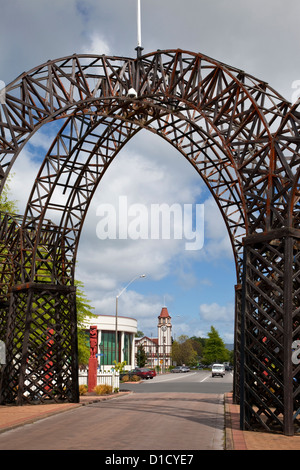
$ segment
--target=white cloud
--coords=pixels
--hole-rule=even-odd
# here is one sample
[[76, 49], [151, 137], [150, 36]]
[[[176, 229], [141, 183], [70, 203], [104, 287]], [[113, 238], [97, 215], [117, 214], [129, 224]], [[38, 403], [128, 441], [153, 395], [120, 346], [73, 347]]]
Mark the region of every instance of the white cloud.
[[[177, 202], [194, 202], [199, 190], [195, 185], [194, 172], [183, 174], [183, 168], [186, 164], [181, 157], [176, 159], [177, 155], [156, 155], [155, 143], [158, 139], [153, 139], [150, 153], [147, 146], [147, 136], [141, 136], [140, 140], [136, 141], [137, 146], [133, 150], [129, 146], [116, 160], [109, 169], [94, 197], [85, 222], [84, 235], [80, 244], [79, 253], [81, 271], [105, 272], [109, 278], [115, 276], [119, 281], [125, 281], [136, 273], [145, 272], [154, 279], [161, 279], [169, 274], [170, 264], [175, 256], [179, 256], [184, 250], [186, 240], [153, 240], [149, 231], [149, 240], [99, 240], [96, 235], [97, 224], [100, 219], [97, 215], [97, 209], [101, 204], [109, 203], [118, 210], [120, 196], [127, 196], [128, 205], [138, 203], [144, 204], [150, 210], [153, 203], [166, 203], [171, 205]], [[143, 141], [147, 155], [137, 153]], [[178, 193], [178, 185], [181, 185], [181, 194]], [[172, 170], [169, 168], [172, 163]]]
[[102, 55], [102, 54], [106, 55], [110, 55], [111, 53], [110, 47], [105, 39], [98, 33], [91, 33], [88, 37], [88, 38], [86, 42], [82, 47], [80, 51], [81, 53], [90, 54]]
[[12, 169], [12, 174], [13, 174], [10, 185], [12, 199], [16, 200], [18, 208], [20, 214], [23, 214], [25, 210], [30, 193], [32, 187], [38, 171], [40, 166], [40, 164], [33, 159], [31, 153], [25, 148], [20, 154], [15, 163]]
[[214, 302], [210, 304], [201, 304], [199, 308], [200, 314], [200, 318], [206, 321], [210, 321], [212, 325], [213, 324], [218, 321], [227, 322], [232, 322], [234, 317], [234, 305], [230, 303], [222, 306], [215, 302]]
[[199, 306], [199, 316], [200, 320], [199, 337], [207, 337], [208, 333], [213, 325], [218, 332], [225, 344], [234, 344], [234, 304], [230, 302], [224, 305], [222, 305], [216, 302], [210, 303], [204, 303]]
[[[135, 318], [138, 322], [138, 329], [145, 329], [145, 334], [149, 334], [150, 330], [156, 337], [157, 318], [159, 315], [163, 304], [155, 297], [150, 296], [148, 297], [141, 294], [135, 291], [132, 288], [124, 292], [118, 299], [118, 316]], [[110, 292], [101, 298], [100, 296], [94, 300], [93, 305], [95, 308], [94, 313], [98, 314], [115, 315], [116, 311], [116, 295], [120, 293], [120, 290], [114, 292]], [[146, 282], [148, 281], [143, 279], [138, 282]]]

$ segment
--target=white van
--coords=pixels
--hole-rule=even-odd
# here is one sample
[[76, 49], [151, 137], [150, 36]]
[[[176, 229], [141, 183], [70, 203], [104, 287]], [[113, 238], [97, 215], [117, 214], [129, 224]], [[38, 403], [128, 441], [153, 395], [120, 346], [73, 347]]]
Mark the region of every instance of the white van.
[[212, 369], [212, 377], [217, 376], [221, 376], [222, 378], [225, 374], [225, 368], [224, 364], [213, 364]]

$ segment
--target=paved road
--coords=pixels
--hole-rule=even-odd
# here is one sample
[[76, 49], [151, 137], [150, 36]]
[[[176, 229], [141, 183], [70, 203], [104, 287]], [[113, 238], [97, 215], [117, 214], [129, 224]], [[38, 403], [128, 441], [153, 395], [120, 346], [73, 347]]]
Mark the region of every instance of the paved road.
[[[75, 409], [5, 433], [0, 435], [0, 449], [15, 450], [97, 450], [113, 451], [170, 450], [176, 451], [201, 450], [223, 450], [224, 426], [224, 418], [223, 393], [183, 392], [175, 390], [186, 384], [198, 384], [199, 389], [206, 382], [210, 382], [212, 377], [198, 373], [188, 373], [191, 375], [178, 377], [160, 376], [141, 384], [136, 384], [136, 393]], [[154, 392], [155, 387], [173, 383], [172, 391]], [[230, 375], [225, 379], [216, 379], [214, 384], [216, 389], [230, 382]], [[141, 392], [146, 386], [148, 390]]]
[[132, 390], [137, 393], [152, 392], [161, 392], [206, 393], [224, 393], [232, 391], [233, 375], [231, 372], [227, 372], [223, 378], [211, 376], [211, 372], [203, 370], [204, 371], [193, 371], [186, 373], [177, 373], [161, 375], [156, 376], [154, 379], [149, 379], [137, 384], [131, 384], [125, 383], [120, 386], [120, 390]]

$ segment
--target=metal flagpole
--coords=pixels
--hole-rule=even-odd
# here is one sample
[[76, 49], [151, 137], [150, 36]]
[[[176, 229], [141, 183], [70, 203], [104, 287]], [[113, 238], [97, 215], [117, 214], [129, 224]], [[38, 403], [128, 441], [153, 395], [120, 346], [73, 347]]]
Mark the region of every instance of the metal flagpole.
[[141, 7], [140, 0], [137, 0], [137, 47], [136, 49], [138, 58], [141, 57], [141, 53], [143, 49], [141, 45]]
[[137, 0], [137, 46], [140, 47], [141, 47], [141, 9], [140, 0]]

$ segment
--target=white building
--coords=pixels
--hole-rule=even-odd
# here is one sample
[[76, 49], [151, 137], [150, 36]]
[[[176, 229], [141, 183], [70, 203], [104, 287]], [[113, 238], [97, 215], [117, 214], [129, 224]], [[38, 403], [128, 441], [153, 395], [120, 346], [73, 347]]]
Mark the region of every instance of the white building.
[[[115, 357], [116, 321], [116, 317], [112, 315], [98, 315], [97, 317], [92, 319], [90, 323], [87, 327], [87, 334], [89, 331], [90, 326], [97, 326], [97, 356], [101, 370], [110, 369], [114, 364]], [[137, 331], [137, 320], [127, 317], [118, 316], [117, 331], [117, 362], [121, 362], [126, 361], [126, 370], [130, 370], [135, 367], [135, 353], [134, 342]]]
[[[147, 366], [153, 368], [159, 366], [163, 371], [172, 365], [171, 355], [172, 345], [172, 333], [171, 316], [169, 315], [167, 307], [163, 307], [159, 316], [157, 325], [158, 333], [158, 337], [154, 338], [145, 336], [141, 338], [135, 338], [137, 331], [137, 320], [129, 317], [118, 316], [117, 327], [118, 332], [117, 351], [117, 362], [121, 362], [126, 361], [125, 370], [130, 370], [137, 366], [136, 355], [138, 347], [142, 345], [147, 357]], [[97, 326], [97, 354], [99, 366], [102, 370], [110, 370], [114, 365], [115, 356], [116, 318], [114, 315], [98, 315], [92, 319], [86, 330], [88, 335], [90, 326]]]
[[167, 369], [172, 363], [171, 353], [172, 349], [172, 329], [171, 318], [168, 312], [167, 307], [163, 307], [159, 316], [158, 317], [158, 337], [154, 338], [145, 336], [141, 338], [135, 338], [135, 353], [137, 353], [138, 347], [142, 346], [147, 356], [147, 366], [152, 368], [159, 366], [163, 371]]

